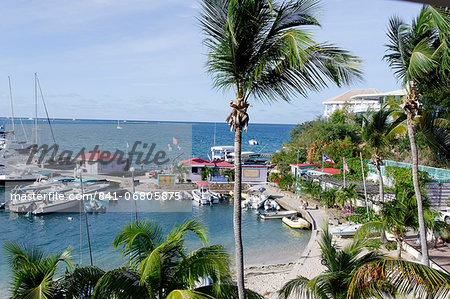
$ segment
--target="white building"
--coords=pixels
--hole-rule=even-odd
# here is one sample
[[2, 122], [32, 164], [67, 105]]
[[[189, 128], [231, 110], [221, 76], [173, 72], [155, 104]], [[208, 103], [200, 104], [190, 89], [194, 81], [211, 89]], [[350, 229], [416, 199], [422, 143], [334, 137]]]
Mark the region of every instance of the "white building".
[[337, 96], [331, 98], [323, 102], [325, 107], [324, 112], [324, 116], [327, 118], [332, 115], [335, 111], [344, 107], [345, 104], [349, 112], [360, 113], [365, 113], [369, 109], [376, 111], [380, 109], [383, 104], [388, 101], [388, 97], [394, 97], [399, 98], [405, 95], [405, 90], [399, 90], [388, 92], [382, 93], [375, 89], [353, 89], [348, 91]]

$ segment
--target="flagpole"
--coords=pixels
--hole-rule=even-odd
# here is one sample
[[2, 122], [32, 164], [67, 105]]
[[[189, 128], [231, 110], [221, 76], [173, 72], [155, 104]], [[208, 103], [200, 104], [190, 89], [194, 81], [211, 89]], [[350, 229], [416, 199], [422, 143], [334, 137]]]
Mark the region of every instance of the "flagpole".
[[346, 180], [345, 171], [346, 173], [345, 166], [345, 162], [346, 164], [345, 159], [345, 157], [343, 157], [343, 171], [344, 185], [344, 189], [346, 186]]
[[322, 172], [324, 172], [324, 155], [322, 152]]
[[362, 156], [362, 154], [360, 151], [360, 156], [361, 166], [363, 182], [364, 191], [366, 207], [367, 215], [369, 221], [370, 221], [369, 212], [367, 196], [366, 186], [365, 181], [364, 168]]

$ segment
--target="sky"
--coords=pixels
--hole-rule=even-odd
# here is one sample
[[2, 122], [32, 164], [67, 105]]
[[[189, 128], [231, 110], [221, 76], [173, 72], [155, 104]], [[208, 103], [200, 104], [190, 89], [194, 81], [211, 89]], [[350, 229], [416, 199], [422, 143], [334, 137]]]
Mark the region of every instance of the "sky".
[[[194, 0], [75, 0], [69, 1], [51, 0], [0, 1], [0, 116], [10, 116], [8, 76], [11, 76], [15, 116], [33, 117], [34, 111], [34, 73], [37, 72], [50, 116], [56, 118], [77, 118], [219, 122], [225, 121], [230, 110], [229, 103], [234, 97], [233, 93], [215, 89], [210, 75], [206, 73], [205, 66], [207, 49], [202, 42], [204, 37], [197, 18], [201, 12], [199, 2]], [[397, 15], [409, 21], [420, 12], [421, 5], [416, 3], [390, 0], [322, 0], [322, 8], [318, 18], [323, 27], [312, 29], [317, 42], [331, 42], [350, 51], [363, 59], [364, 81], [348, 87], [339, 88], [331, 86], [319, 92], [311, 92], [307, 98], [297, 97], [290, 103], [279, 102], [268, 104], [251, 100], [250, 121], [257, 123], [285, 123], [294, 124], [313, 119], [323, 113], [322, 101], [353, 88], [375, 88], [381, 91], [389, 91], [402, 88], [382, 59], [387, 41], [386, 33], [389, 17]], [[45, 112], [41, 104], [37, 115], [44, 118]]]

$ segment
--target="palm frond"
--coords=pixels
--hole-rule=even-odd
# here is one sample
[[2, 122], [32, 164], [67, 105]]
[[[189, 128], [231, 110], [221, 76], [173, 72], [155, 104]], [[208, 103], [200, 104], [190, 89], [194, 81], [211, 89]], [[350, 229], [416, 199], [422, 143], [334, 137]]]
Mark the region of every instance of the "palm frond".
[[393, 259], [386, 259], [382, 261], [369, 263], [358, 269], [354, 274], [349, 286], [348, 294], [351, 298], [355, 293], [365, 289], [370, 290], [382, 295], [386, 285], [393, 286], [398, 294], [411, 295], [422, 298], [446, 298], [450, 293], [450, 276], [439, 271], [415, 262]]
[[181, 281], [183, 281], [185, 286], [190, 287], [194, 286], [196, 282], [203, 278], [209, 277], [213, 283], [218, 286], [231, 280], [231, 275], [229, 272], [229, 256], [225, 248], [220, 245], [214, 245], [212, 246], [202, 247], [186, 255], [175, 268], [174, 276]]
[[379, 236], [385, 235], [384, 234], [387, 229], [386, 224], [386, 223], [382, 221], [374, 221], [363, 224], [360, 228], [359, 227], [354, 237], [357, 240], [366, 238], [374, 235]]
[[101, 299], [105, 298], [122, 298], [126, 299], [137, 298], [156, 298], [156, 296], [147, 290], [147, 288], [140, 283], [140, 277], [138, 273], [127, 267], [121, 267], [123, 268], [114, 269], [107, 272], [99, 279], [94, 289], [93, 297]]
[[283, 299], [292, 298], [314, 298], [312, 290], [308, 287], [308, 284], [310, 280], [304, 277], [300, 276], [287, 282], [281, 289], [279, 294], [279, 298], [285, 298]]
[[161, 226], [153, 222], [142, 220], [138, 222], [131, 222], [126, 225], [116, 237], [113, 242], [114, 249], [122, 245], [122, 256], [129, 258], [130, 263], [135, 264], [139, 263], [144, 257], [145, 253], [154, 249], [161, 244], [163, 238], [163, 234]]
[[309, 0], [287, 1], [279, 5], [266, 0], [242, 1], [221, 1], [205, 0], [202, 4], [203, 10], [200, 21], [206, 37], [204, 41], [209, 50], [207, 69], [213, 76], [214, 83], [217, 88], [229, 89], [235, 88], [237, 95], [246, 101], [250, 95], [261, 101], [273, 101], [280, 99], [287, 101], [297, 95], [306, 96], [309, 90], [318, 90], [326, 86], [331, 82], [339, 86], [361, 79], [360, 59], [352, 55], [347, 51], [330, 44], [320, 43], [315, 42], [308, 30], [300, 29], [305, 26], [320, 26], [316, 17], [318, 5], [318, 1]]
[[101, 269], [94, 266], [86, 266], [82, 267], [78, 267], [64, 276], [61, 283], [61, 286], [64, 290], [65, 296], [69, 296], [73, 298], [87, 298], [92, 296], [94, 288], [99, 280], [106, 272]]
[[203, 293], [191, 290], [172, 290], [174, 291], [170, 292], [166, 298], [169, 299], [213, 299], [214, 297], [204, 294]]
[[[237, 286], [230, 284], [221, 284], [219, 285], [213, 284], [206, 286], [195, 289], [197, 291], [212, 296], [217, 299], [239, 299], [238, 295]], [[246, 299], [263, 299], [264, 297], [255, 292], [245, 288]], [[220, 292], [215, 291], [220, 289]]]

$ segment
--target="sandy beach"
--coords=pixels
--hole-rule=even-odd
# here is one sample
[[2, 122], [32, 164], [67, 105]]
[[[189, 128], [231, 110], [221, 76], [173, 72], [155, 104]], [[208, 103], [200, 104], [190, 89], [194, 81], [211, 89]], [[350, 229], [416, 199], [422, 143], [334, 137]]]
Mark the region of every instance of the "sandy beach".
[[[261, 265], [255, 265], [246, 267], [245, 272], [245, 279], [246, 287], [257, 292], [267, 298], [278, 298], [278, 292], [286, 282], [299, 276], [303, 276], [310, 279], [318, 275], [326, 269], [321, 263], [321, 250], [318, 241], [321, 235], [322, 229], [329, 220], [326, 210], [320, 209], [307, 209], [310, 215], [316, 223], [316, 229], [313, 229], [310, 240], [297, 261], [283, 264]], [[300, 209], [300, 203], [299, 199], [292, 196], [288, 197], [283, 196], [282, 200], [293, 206], [298, 206]], [[341, 248], [353, 240], [350, 238], [345, 238], [335, 237], [333, 238]], [[413, 256], [406, 252], [402, 252], [403, 259], [412, 260], [416, 260]], [[269, 188], [268, 191], [273, 194], [280, 195], [275, 188]], [[395, 256], [395, 251], [383, 251], [386, 255]]]
[[321, 263], [321, 251], [317, 240], [320, 235], [321, 229], [328, 218], [325, 212], [321, 210], [311, 210], [310, 213], [317, 223], [318, 229], [312, 231], [311, 239], [300, 257], [297, 261], [284, 264], [280, 264], [256, 266], [251, 266], [247, 267], [245, 272], [246, 274], [245, 278], [246, 286], [250, 289], [259, 293], [267, 298], [278, 298], [278, 292], [286, 282], [300, 275], [309, 278], [313, 278], [326, 269]]

